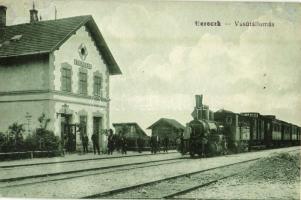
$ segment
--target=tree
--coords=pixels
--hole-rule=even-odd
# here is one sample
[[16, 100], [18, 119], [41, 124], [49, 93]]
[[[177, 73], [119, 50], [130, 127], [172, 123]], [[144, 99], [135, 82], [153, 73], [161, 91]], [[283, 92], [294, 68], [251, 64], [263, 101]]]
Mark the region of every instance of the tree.
[[8, 129], [9, 129], [10, 138], [12, 139], [15, 147], [15, 150], [21, 150], [23, 143], [23, 134], [21, 134], [25, 131], [23, 127], [23, 124], [18, 124], [18, 122], [15, 122], [11, 125], [10, 125]]
[[50, 121], [50, 120], [48, 117], [47, 119], [45, 113], [41, 113], [43, 114], [38, 118], [38, 120], [40, 124], [40, 128], [45, 129], [47, 129], [48, 124]]
[[32, 137], [33, 137], [33, 144], [35, 144], [35, 149], [44, 150], [58, 150], [59, 146], [59, 137], [55, 136], [55, 134], [51, 131], [47, 130], [47, 127], [50, 121], [50, 119], [46, 117], [45, 113], [41, 113], [43, 114], [38, 118], [38, 120], [40, 124], [40, 128], [36, 129], [36, 130]]
[[1, 152], [5, 149], [3, 149], [6, 144], [7, 140], [7, 137], [4, 133], [0, 132], [0, 152]]

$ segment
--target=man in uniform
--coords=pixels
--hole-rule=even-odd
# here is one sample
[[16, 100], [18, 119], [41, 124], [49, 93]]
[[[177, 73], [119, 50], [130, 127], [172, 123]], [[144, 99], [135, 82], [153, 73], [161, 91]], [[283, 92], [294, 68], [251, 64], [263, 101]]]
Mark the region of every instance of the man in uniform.
[[94, 154], [96, 154], [96, 149], [98, 153], [98, 155], [100, 155], [99, 142], [99, 134], [96, 132], [94, 132], [91, 138], [93, 145]]
[[127, 154], [127, 141], [125, 136], [122, 136], [121, 141], [121, 146], [122, 154]]
[[84, 153], [88, 153], [88, 144], [89, 140], [87, 134], [84, 134], [82, 140], [83, 147], [83, 151]]
[[138, 152], [141, 153], [143, 148], [143, 144], [144, 142], [142, 138], [141, 137], [140, 135], [137, 140]]
[[157, 137], [153, 136], [151, 136], [150, 144], [151, 148], [151, 153], [152, 153], [156, 154], [157, 150]]
[[108, 141], [108, 146], [107, 144], [108, 148], [108, 154], [111, 155], [112, 155], [114, 148], [114, 141], [113, 130], [111, 129], [109, 130]]
[[168, 152], [169, 140], [167, 136], [163, 139], [164, 152], [168, 153], [166, 152]]

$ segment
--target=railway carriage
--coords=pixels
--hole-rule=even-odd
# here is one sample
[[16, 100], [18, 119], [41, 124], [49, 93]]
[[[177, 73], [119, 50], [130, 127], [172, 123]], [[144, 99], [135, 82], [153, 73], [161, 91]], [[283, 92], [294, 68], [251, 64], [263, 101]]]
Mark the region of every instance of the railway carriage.
[[297, 143], [298, 141], [297, 145], [301, 145], [301, 127], [298, 127], [297, 130]]
[[281, 131], [282, 141], [280, 146], [290, 146], [291, 144], [291, 125], [288, 123], [284, 121], [281, 121]]
[[297, 125], [291, 124], [292, 129], [291, 130], [291, 144], [294, 145], [298, 145], [298, 129], [299, 127]]
[[266, 146], [271, 148], [274, 147], [278, 147], [282, 145], [283, 137], [282, 130], [282, 126], [283, 122], [277, 119], [276, 118], [275, 116], [271, 115], [265, 115], [265, 124], [266, 122], [265, 131], [265, 142]]
[[239, 113], [243, 116], [246, 117], [249, 122], [250, 126], [250, 140], [249, 145], [254, 149], [261, 149], [266, 147], [265, 142], [265, 117], [260, 114], [261, 113], [251, 112], [247, 112], [243, 113]]

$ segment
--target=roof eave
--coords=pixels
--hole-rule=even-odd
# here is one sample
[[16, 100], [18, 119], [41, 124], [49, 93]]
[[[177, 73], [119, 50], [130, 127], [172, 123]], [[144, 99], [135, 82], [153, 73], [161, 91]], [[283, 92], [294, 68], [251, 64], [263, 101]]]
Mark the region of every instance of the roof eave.
[[96, 40], [96, 44], [100, 51], [105, 54], [102, 50], [102, 47], [104, 47], [106, 54], [107, 55], [101, 55], [105, 57], [104, 59], [108, 67], [110, 76], [111, 75], [118, 75], [122, 74], [122, 73], [110, 50], [107, 45], [103, 37], [94, 20], [92, 16], [90, 14], [85, 21], [84, 19], [74, 30], [73, 30], [66, 35], [64, 39], [57, 43], [51, 50], [51, 52], [53, 52], [58, 49], [62, 44], [71, 37], [71, 35], [75, 33], [79, 28], [85, 25], [87, 25], [92, 28], [95, 32], [94, 38]]
[[0, 56], [0, 59], [5, 59], [18, 57], [25, 56], [32, 56], [37, 55], [48, 54], [51, 52], [49, 51], [37, 51], [35, 52], [26, 53], [22, 54], [14, 55], [4, 56]]
[[[99, 41], [96, 41], [96, 44], [100, 50], [104, 55], [103, 55], [106, 63], [108, 66], [110, 76], [111, 75], [121, 75], [122, 73], [119, 66], [118, 65], [112, 54], [103, 37], [101, 33], [92, 16], [91, 15], [90, 21], [89, 19], [86, 23], [87, 25], [92, 27], [95, 31], [94, 33], [96, 34], [95, 37], [96, 35], [95, 39]], [[105, 50], [105, 52], [102, 52], [102, 46]], [[98, 40], [99, 39], [101, 40]]]

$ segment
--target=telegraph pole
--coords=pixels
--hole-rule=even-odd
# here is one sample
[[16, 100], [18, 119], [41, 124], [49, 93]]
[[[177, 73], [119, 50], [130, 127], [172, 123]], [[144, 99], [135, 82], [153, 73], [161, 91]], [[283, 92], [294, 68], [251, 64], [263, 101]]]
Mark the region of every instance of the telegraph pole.
[[28, 130], [27, 128], [28, 134], [30, 133], [30, 124], [32, 116], [33, 115], [28, 114], [30, 113], [28, 112], [27, 111], [25, 117], [27, 121]]

